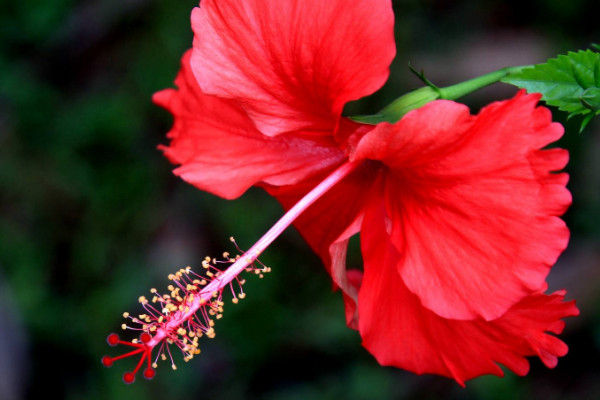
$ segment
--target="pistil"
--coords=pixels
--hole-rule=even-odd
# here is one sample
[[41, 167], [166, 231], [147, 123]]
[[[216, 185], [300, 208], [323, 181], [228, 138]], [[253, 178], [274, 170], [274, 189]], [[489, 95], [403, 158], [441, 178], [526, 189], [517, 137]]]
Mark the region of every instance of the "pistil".
[[[308, 208], [330, 189], [357, 168], [361, 164], [356, 162], [347, 162], [339, 167], [308, 193], [283, 215], [249, 250], [234, 258], [230, 258], [228, 253], [223, 254], [225, 260], [217, 260], [208, 258], [203, 261], [204, 275], [197, 274], [188, 267], [168, 276], [176, 284], [169, 286], [170, 294], [159, 295], [155, 288], [151, 290], [153, 297], [151, 303], [142, 295], [139, 300], [148, 314], [142, 314], [137, 318], [132, 317], [126, 312], [123, 317], [130, 319], [135, 326], [123, 324], [124, 329], [141, 331], [140, 339], [129, 342], [120, 340], [116, 334], [110, 334], [107, 340], [111, 347], [120, 344], [136, 348], [134, 351], [115, 357], [103, 356], [102, 363], [107, 367], [111, 367], [114, 361], [141, 353], [141, 358], [133, 372], [126, 372], [123, 376], [124, 383], [132, 383], [135, 379], [135, 375], [145, 360], [149, 363], [143, 374], [145, 378], [152, 379], [155, 374], [156, 362], [150, 364], [152, 353], [155, 347], [159, 346], [159, 353], [156, 358], [166, 359], [165, 350], [169, 355], [174, 370], [176, 368], [168, 345], [174, 344], [184, 353], [184, 361], [188, 361], [196, 354], [200, 353], [197, 342], [200, 336], [214, 337], [214, 317], [220, 320], [223, 310], [222, 294], [225, 288], [231, 287], [233, 295], [232, 303], [237, 304], [239, 298], [244, 298], [245, 294], [241, 288], [244, 282], [238, 278], [243, 271], [253, 272], [261, 276], [270, 270], [257, 259], [267, 247]], [[222, 271], [215, 266], [223, 263], [230, 264], [228, 268]], [[233, 284], [239, 285], [240, 293], [236, 295]], [[160, 311], [150, 303], [159, 304]]]

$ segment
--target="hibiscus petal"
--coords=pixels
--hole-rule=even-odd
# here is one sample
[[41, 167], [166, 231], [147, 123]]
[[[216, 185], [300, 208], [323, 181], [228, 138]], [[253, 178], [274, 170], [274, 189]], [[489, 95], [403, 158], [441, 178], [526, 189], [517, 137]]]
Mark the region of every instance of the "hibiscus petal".
[[500, 317], [509, 308], [529, 294], [540, 289], [550, 268], [567, 245], [569, 232], [560, 217], [572, 200], [565, 186], [568, 176], [551, 172], [563, 168], [568, 157], [564, 150], [538, 150], [562, 135], [562, 126], [551, 122], [549, 110], [534, 107], [540, 96], [520, 94], [511, 100], [495, 103], [483, 109], [479, 115], [471, 116], [465, 106], [445, 101], [434, 102], [409, 114], [395, 125], [383, 124], [363, 137], [353, 159], [367, 158], [381, 160], [389, 169], [385, 192], [386, 205], [391, 221], [390, 233], [392, 241], [401, 255], [396, 266], [408, 288], [419, 297], [425, 307], [446, 318], [469, 319], [480, 317], [490, 320]]
[[578, 315], [574, 302], [564, 302], [564, 291], [548, 295], [538, 293], [527, 296], [497, 319], [490, 321], [479, 319], [469, 321], [446, 319], [424, 307], [417, 296], [408, 289], [398, 272], [397, 265], [403, 257], [391, 242], [385, 226], [387, 217], [384, 202], [370, 206], [365, 213], [361, 240], [365, 265], [364, 275], [359, 294], [359, 329], [365, 348], [374, 355], [381, 364], [399, 367], [419, 374], [428, 373], [437, 374], [453, 378], [463, 386], [466, 380], [485, 374], [504, 375], [498, 364], [502, 364], [520, 376], [528, 373], [529, 365], [526, 356], [538, 356], [549, 369], [557, 365], [557, 357], [566, 355], [568, 348], [564, 343], [548, 333], [561, 333], [565, 323], [560, 318]]
[[236, 100], [247, 112], [261, 132], [271, 136], [295, 130], [307, 130], [330, 133], [335, 129], [345, 103], [372, 93], [384, 84], [389, 74], [389, 65], [395, 54], [393, 27], [394, 18], [390, 0], [286, 0], [203, 0], [199, 8], [193, 9], [192, 24], [195, 34], [192, 67], [204, 92]]
[[153, 100], [174, 114], [174, 124], [168, 136], [171, 140], [170, 146], [159, 146], [172, 162], [182, 165], [173, 172], [198, 188], [229, 199], [237, 197], [255, 183], [264, 182], [274, 185], [293, 184], [340, 163], [346, 157], [331, 138], [286, 134], [275, 137], [268, 137], [259, 132], [241, 109], [228, 100], [206, 95], [202, 93], [190, 69], [190, 50], [182, 58], [182, 68], [176, 80], [179, 90], [167, 89], [155, 94]]

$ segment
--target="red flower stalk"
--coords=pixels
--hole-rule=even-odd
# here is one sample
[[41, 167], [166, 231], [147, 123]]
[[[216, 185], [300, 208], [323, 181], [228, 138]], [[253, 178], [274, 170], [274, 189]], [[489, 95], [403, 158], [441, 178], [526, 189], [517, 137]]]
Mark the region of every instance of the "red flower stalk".
[[[195, 34], [193, 50], [185, 54], [175, 88], [158, 92], [153, 99], [173, 113], [176, 122], [168, 135], [171, 145], [161, 147], [171, 162], [181, 165], [174, 172], [198, 188], [232, 200], [254, 185], [263, 187], [289, 210], [307, 210], [289, 218], [321, 259], [344, 296], [348, 325], [359, 330], [365, 347], [383, 364], [397, 366], [418, 373], [434, 373], [454, 378], [459, 383], [483, 374], [503, 375], [499, 362], [521, 376], [528, 372], [527, 356], [537, 355], [550, 368], [568, 351], [566, 345], [554, 336], [563, 330], [562, 318], [579, 314], [573, 302], [564, 302], [564, 291], [546, 295], [546, 275], [568, 243], [569, 232], [560, 217], [572, 202], [566, 186], [568, 175], [558, 172], [567, 164], [568, 154], [562, 149], [542, 150], [564, 133], [546, 108], [535, 106], [540, 96], [519, 93], [511, 100], [496, 102], [472, 116], [467, 107], [451, 101], [435, 101], [405, 115], [400, 121], [373, 126], [359, 124], [340, 116], [346, 103], [374, 92], [386, 81], [395, 52], [392, 10], [390, 0], [287, 0], [205, 0], [191, 14]], [[346, 269], [346, 250], [350, 237], [360, 232], [364, 270]], [[319, 196], [309, 208], [301, 199], [317, 185]], [[341, 166], [347, 170], [325, 185], [317, 184]]]

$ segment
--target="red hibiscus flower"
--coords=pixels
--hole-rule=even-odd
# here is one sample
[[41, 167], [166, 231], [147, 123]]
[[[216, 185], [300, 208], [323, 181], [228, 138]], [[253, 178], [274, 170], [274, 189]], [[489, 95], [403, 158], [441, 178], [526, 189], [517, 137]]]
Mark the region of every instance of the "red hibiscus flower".
[[[552, 122], [549, 110], [536, 106], [539, 96], [520, 93], [513, 99], [492, 104], [473, 117], [465, 106], [449, 101], [435, 101], [413, 111], [394, 124], [362, 125], [340, 116], [346, 103], [376, 91], [386, 80], [395, 50], [392, 9], [390, 0], [288, 0], [205, 0], [191, 14], [195, 36], [193, 50], [185, 54], [175, 88], [156, 93], [155, 101], [172, 112], [175, 119], [164, 154], [176, 165], [175, 173], [198, 188], [232, 200], [254, 185], [263, 187], [288, 209], [344, 162], [354, 163], [355, 169], [304, 212], [294, 224], [313, 249], [320, 255], [336, 286], [343, 290], [348, 325], [359, 330], [365, 347], [383, 364], [397, 366], [418, 373], [434, 373], [454, 378], [459, 382], [484, 374], [502, 375], [498, 362], [520, 375], [528, 372], [527, 356], [538, 356], [550, 368], [568, 351], [564, 343], [549, 333], [560, 334], [564, 325], [561, 319], [578, 313], [573, 302], [564, 302], [564, 291], [546, 295], [546, 275], [568, 243], [569, 232], [560, 217], [571, 203], [566, 173], [555, 173], [565, 166], [569, 155], [562, 149], [541, 150], [563, 134], [562, 126]], [[345, 257], [349, 238], [360, 232], [364, 271], [346, 269]]]

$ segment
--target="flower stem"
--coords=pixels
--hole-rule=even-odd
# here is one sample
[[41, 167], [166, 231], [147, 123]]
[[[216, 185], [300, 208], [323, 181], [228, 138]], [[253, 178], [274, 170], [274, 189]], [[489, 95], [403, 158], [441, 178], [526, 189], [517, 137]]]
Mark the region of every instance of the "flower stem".
[[374, 115], [360, 116], [350, 117], [355, 121], [366, 124], [377, 124], [381, 122], [387, 122], [394, 123], [401, 119], [404, 115], [411, 111], [419, 108], [432, 101], [441, 99], [448, 100], [455, 100], [499, 81], [507, 76], [518, 72], [527, 67], [526, 66], [503, 68], [481, 76], [457, 84], [442, 88], [436, 86], [425, 80], [428, 85], [415, 90], [400, 97], [395, 100], [378, 113]]
[[509, 67], [503, 68], [467, 81], [463, 82], [443, 88], [437, 88], [439, 95], [439, 99], [455, 100], [473, 92], [500, 81], [502, 79], [511, 74], [517, 73], [529, 66], [520, 66], [516, 67]]

